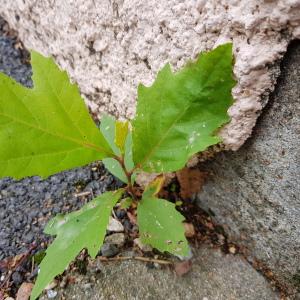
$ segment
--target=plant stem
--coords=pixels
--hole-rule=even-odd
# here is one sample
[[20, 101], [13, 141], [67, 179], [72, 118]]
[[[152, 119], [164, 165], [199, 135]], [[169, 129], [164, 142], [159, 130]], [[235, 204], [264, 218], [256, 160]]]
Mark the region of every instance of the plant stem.
[[128, 171], [126, 168], [125, 164], [124, 155], [120, 156], [122, 157], [115, 156], [114, 158], [118, 161], [122, 168], [126, 176], [127, 180], [127, 189], [128, 193], [132, 196], [133, 200], [137, 200], [134, 190], [134, 189], [131, 182], [132, 179], [131, 178], [133, 173], [133, 169], [132, 171]]
[[133, 260], [131, 259], [136, 260], [147, 262], [149, 262], [156, 263], [166, 265], [172, 265], [173, 263], [173, 262], [165, 260], [155, 259], [144, 257], [134, 256], [126, 257], [122, 256], [118, 256], [118, 257], [109, 258], [103, 257], [99, 257], [99, 260], [104, 262], [107, 261], [116, 261]]

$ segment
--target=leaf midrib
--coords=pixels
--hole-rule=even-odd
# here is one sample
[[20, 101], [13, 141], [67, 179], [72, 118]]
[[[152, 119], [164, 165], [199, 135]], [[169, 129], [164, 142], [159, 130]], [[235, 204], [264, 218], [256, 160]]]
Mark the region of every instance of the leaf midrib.
[[174, 119], [174, 120], [169, 127], [165, 133], [162, 137], [156, 144], [148, 154], [142, 161], [140, 164], [141, 164], [141, 167], [144, 163], [145, 162], [149, 160], [149, 159], [160, 145], [162, 144], [166, 137], [173, 128], [175, 123], [186, 113], [186, 110], [191, 106], [187, 106], [182, 113], [180, 113], [178, 117]]
[[[148, 161], [149, 159], [153, 154], [156, 149], [162, 144], [166, 137], [174, 126], [175, 122], [176, 122], [186, 113], [187, 109], [189, 109], [193, 103], [194, 102], [190, 102], [185, 108], [183, 112], [179, 114], [180, 115], [176, 118], [174, 120], [169, 127], [164, 135], [158, 141], [152, 149], [139, 164], [142, 167], [144, 163]], [[209, 73], [205, 81], [206, 83], [215, 71], [220, 63], [220, 58], [215, 65], [215, 66], [212, 72]], [[205, 86], [205, 83], [203, 83], [203, 86]], [[172, 75], [176, 75], [176, 72], [175, 74]], [[202, 88], [203, 90], [203, 87]], [[161, 104], [161, 101], [160, 102]]]
[[1, 115], [14, 121], [14, 122], [22, 124], [26, 126], [45, 133], [52, 136], [60, 138], [60, 139], [70, 141], [81, 146], [85, 148], [90, 148], [96, 150], [97, 152], [104, 153], [110, 156], [114, 155], [106, 150], [106, 149], [96, 145], [92, 143], [88, 143], [69, 137], [61, 135], [60, 134], [51, 132], [44, 129], [38, 126], [36, 126], [32, 124], [22, 120], [20, 120], [11, 116], [0, 112], [0, 116]]

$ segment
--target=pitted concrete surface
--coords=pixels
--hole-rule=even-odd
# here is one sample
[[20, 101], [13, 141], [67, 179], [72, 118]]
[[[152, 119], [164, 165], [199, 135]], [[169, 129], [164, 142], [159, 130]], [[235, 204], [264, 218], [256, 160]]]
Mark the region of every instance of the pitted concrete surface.
[[267, 107], [261, 117], [251, 139], [238, 151], [234, 153], [224, 153], [217, 155], [213, 161], [206, 163], [201, 167], [212, 174], [210, 179], [204, 186], [203, 190], [198, 197], [200, 206], [214, 213], [216, 221], [226, 227], [231, 239], [248, 248], [250, 254], [271, 269], [281, 282], [300, 290], [300, 151], [300, 118], [300, 42], [298, 41], [291, 46], [282, 64], [282, 75]]
[[209, 0], [171, 0], [163, 1], [151, 0], [147, 1], [137, 0], [75, 0], [71, 1], [57, 0], [38, 1], [34, 0], [0, 0], [0, 13], [19, 33], [21, 39], [27, 47], [55, 57], [60, 66], [65, 69], [79, 85], [82, 92], [87, 98], [87, 102], [93, 111], [99, 114], [104, 111], [109, 112], [119, 117], [132, 118], [135, 112], [136, 90], [139, 83], [151, 85], [158, 71], [169, 61], [175, 70], [183, 66], [187, 61], [196, 57], [199, 52], [211, 49], [222, 43], [233, 41], [236, 62], [234, 70], [238, 83], [233, 92], [235, 103], [228, 111], [232, 121], [222, 129], [220, 133], [227, 148], [237, 150], [250, 135], [259, 113], [266, 102], [268, 93], [273, 90], [278, 70], [275, 62], [282, 57], [290, 40], [300, 36], [300, 0], [280, 0], [276, 1], [246, 0], [237, 1]]
[[[58, 289], [58, 297], [63, 294], [66, 300], [74, 299], [105, 300], [163, 300], [167, 299], [174, 300], [265, 300], [279, 300], [280, 298], [263, 276], [256, 271], [240, 256], [225, 255], [219, 250], [213, 249], [203, 246], [195, 252], [192, 269], [189, 273], [182, 277], [176, 276], [171, 270], [150, 268], [144, 263], [136, 261], [112, 262], [103, 264], [99, 261], [94, 261], [88, 269], [88, 273], [84, 276], [76, 274], [75, 276], [78, 282], [73, 285], [71, 284], [65, 289]], [[45, 295], [41, 300], [46, 300], [48, 299]]]

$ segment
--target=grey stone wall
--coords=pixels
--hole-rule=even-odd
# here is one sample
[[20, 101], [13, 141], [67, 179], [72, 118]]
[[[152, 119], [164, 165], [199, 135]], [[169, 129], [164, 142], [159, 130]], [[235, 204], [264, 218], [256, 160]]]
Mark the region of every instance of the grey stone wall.
[[300, 40], [291, 45], [282, 63], [282, 71], [275, 90], [256, 127], [252, 136], [240, 150], [236, 152], [219, 153], [213, 161], [204, 163], [201, 168], [209, 171], [211, 175], [203, 190], [198, 196], [199, 204], [215, 215], [215, 220], [226, 228], [231, 240], [237, 241], [237, 243], [248, 248], [253, 257], [264, 263], [278, 278], [283, 283], [300, 289], [300, 188], [300, 141], [299, 137], [300, 131]]

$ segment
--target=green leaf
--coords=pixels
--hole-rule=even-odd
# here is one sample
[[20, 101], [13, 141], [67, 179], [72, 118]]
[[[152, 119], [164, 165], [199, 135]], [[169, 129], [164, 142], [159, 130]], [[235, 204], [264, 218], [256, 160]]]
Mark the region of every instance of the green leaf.
[[127, 209], [132, 205], [133, 199], [132, 199], [128, 197], [126, 198], [121, 200], [120, 204], [120, 208], [123, 209]]
[[0, 74], [0, 177], [7, 176], [18, 178], [35, 175], [45, 177], [63, 170], [84, 165], [103, 158], [112, 156], [112, 151], [92, 120], [76, 86], [70, 83], [66, 72], [61, 72], [52, 59], [43, 57], [35, 52], [31, 52], [32, 59], [33, 77], [34, 88], [30, 89], [22, 86], [4, 74]]
[[118, 161], [112, 158], [105, 158], [107, 159], [103, 159], [103, 163], [106, 169], [113, 175], [122, 181], [122, 182], [127, 183], [127, 178], [121, 166]]
[[129, 128], [128, 129], [129, 122], [127, 121], [124, 122], [120, 121], [117, 120], [115, 123], [115, 144], [117, 145], [121, 152], [123, 154], [125, 150], [125, 146], [126, 138], [127, 137]]
[[205, 150], [208, 146], [218, 143], [220, 139], [216, 134], [217, 129], [230, 120], [227, 111], [233, 102], [231, 90], [235, 84], [232, 75], [232, 65], [233, 61], [231, 44], [225, 44], [209, 52], [200, 54], [197, 61], [188, 63], [180, 72], [172, 73], [169, 63], [159, 72], [153, 86], [147, 87], [139, 84], [138, 91], [137, 114], [133, 122], [133, 158], [135, 165], [147, 172], [171, 172], [182, 168], [190, 157], [197, 152]]
[[138, 205], [137, 212], [137, 221], [138, 223], [140, 236], [142, 243], [150, 245], [162, 252], [168, 252], [175, 255], [187, 257], [189, 253], [189, 247], [184, 232], [184, 228], [183, 224], [184, 218], [175, 208], [174, 204], [165, 200], [156, 198], [154, 194], [159, 190], [160, 180], [157, 180], [154, 184], [157, 184], [157, 188], [151, 185], [150, 189], [146, 189], [141, 200]]
[[48, 223], [45, 229], [45, 233], [57, 236], [46, 251], [46, 255], [40, 266], [40, 271], [31, 295], [31, 299], [36, 299], [47, 285], [52, 281], [54, 277], [63, 272], [71, 261], [73, 261], [83, 248], [87, 249], [91, 257], [95, 257], [100, 249], [104, 239], [109, 218], [112, 209], [121, 197], [123, 190], [119, 190], [115, 192], [108, 192], [99, 196], [84, 206], [80, 210], [64, 215], [58, 215]]
[[[113, 117], [108, 115], [104, 115], [101, 120], [100, 129], [110, 146], [113, 150], [115, 155], [120, 156], [121, 152], [115, 143], [116, 137], [116, 121]], [[127, 183], [127, 178], [121, 166], [118, 161], [112, 158], [107, 158], [102, 160], [108, 171], [125, 183]], [[128, 128], [125, 144], [124, 151], [125, 151], [124, 156], [125, 166], [127, 170], [133, 169], [134, 165], [132, 157], [132, 131]], [[132, 182], [134, 181], [135, 175], [132, 178]]]
[[153, 197], [158, 195], [158, 194], [161, 190], [164, 184], [165, 180], [165, 179], [164, 175], [159, 175], [151, 182], [146, 186], [144, 191], [143, 193], [143, 197]]
[[119, 149], [115, 143], [115, 122], [116, 122], [115, 118], [109, 115], [103, 115], [101, 119], [100, 128], [100, 130], [103, 135], [113, 151], [115, 155], [120, 156], [120, 154], [121, 154]]

